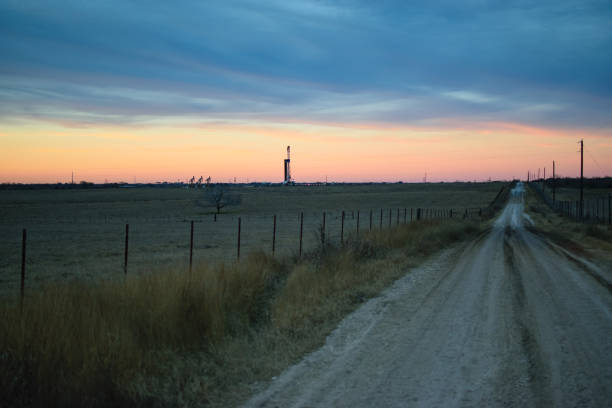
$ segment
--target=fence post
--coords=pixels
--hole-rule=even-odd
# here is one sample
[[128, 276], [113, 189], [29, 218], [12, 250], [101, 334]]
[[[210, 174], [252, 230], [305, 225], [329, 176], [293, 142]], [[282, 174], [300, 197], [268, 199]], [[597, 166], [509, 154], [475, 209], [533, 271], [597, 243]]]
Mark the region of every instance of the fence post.
[[416, 219], [417, 221], [420, 220], [421, 216], [421, 208], [417, 208], [416, 213]]
[[407, 208], [404, 208], [404, 224], [408, 223], [407, 222]]
[[129, 233], [129, 224], [126, 224], [125, 233], [125, 241], [124, 260], [124, 272], [125, 276], [127, 274], [128, 254]]
[[342, 211], [341, 222], [341, 245], [343, 245], [343, 237], [344, 227], [345, 211]]
[[189, 265], [189, 271], [191, 274], [192, 270], [193, 252], [194, 232], [194, 222], [192, 219], [190, 227], [190, 246]]
[[277, 219], [276, 213], [273, 218], [273, 232], [272, 249], [272, 253], [274, 257], [275, 251], [276, 231], [276, 217]]
[[303, 212], [301, 212], [300, 215], [300, 228], [299, 247], [299, 257], [301, 257], [302, 253], [302, 246], [303, 228]]
[[579, 210], [578, 210], [580, 201], [576, 201], [576, 218], [579, 220], [583, 219], [582, 218], [582, 214], [580, 214]]
[[25, 281], [26, 259], [26, 245], [27, 233], [26, 229], [23, 229], [22, 234], [22, 253], [21, 266], [20, 289], [20, 310], [23, 310], [24, 297], [25, 287]]
[[401, 209], [397, 208], [397, 214], [396, 221], [396, 225], [399, 225], [400, 214], [400, 210]]
[[214, 222], [218, 221], [217, 220], [217, 215], [215, 212], [214, 217]]
[[325, 231], [326, 225], [325, 227], [326, 221], [326, 214], [327, 213], [323, 212], [322, 230], [321, 235], [322, 233], [322, 243], [324, 246], [325, 242]]
[[369, 218], [369, 231], [372, 231], [372, 225], [373, 213], [372, 209], [370, 209]]
[[356, 231], [358, 237], [359, 235], [359, 231], [360, 215], [360, 210], [357, 210], [357, 220]]
[[410, 222], [413, 222], [413, 208], [411, 208], [410, 215]]
[[240, 257], [241, 236], [241, 217], [238, 217], [238, 227], [237, 246], [237, 259], [241, 258]]
[[383, 215], [383, 210], [381, 207], [380, 214], [380, 224], [379, 229], [383, 230], [382, 229]]
[[392, 221], [392, 210], [393, 209], [389, 208], [389, 228], [391, 227]]

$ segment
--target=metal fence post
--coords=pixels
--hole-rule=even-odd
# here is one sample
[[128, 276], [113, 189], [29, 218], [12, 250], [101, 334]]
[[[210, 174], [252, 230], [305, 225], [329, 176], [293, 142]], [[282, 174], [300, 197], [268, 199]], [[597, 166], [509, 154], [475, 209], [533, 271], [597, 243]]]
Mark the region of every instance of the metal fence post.
[[22, 234], [22, 253], [21, 266], [20, 289], [20, 310], [23, 310], [24, 297], [25, 289], [25, 282], [26, 260], [26, 245], [27, 233], [26, 229], [23, 229]]
[[274, 256], [275, 252], [275, 248], [276, 234], [276, 225], [277, 217], [278, 216], [274, 215], [273, 220], [273, 232], [272, 249], [272, 253]]
[[237, 246], [237, 259], [241, 258], [240, 257], [240, 253], [241, 237], [241, 217], [238, 217], [238, 227]]
[[345, 211], [342, 211], [341, 220], [341, 245], [343, 245], [343, 239], [344, 227]]
[[326, 214], [327, 213], [323, 212], [322, 230], [321, 232], [322, 244], [325, 244], [325, 238], [326, 218]]
[[192, 219], [190, 227], [190, 246], [189, 265], [189, 271], [191, 274], [192, 270], [193, 252], [194, 232], [194, 222]]
[[129, 224], [126, 224], [125, 233], [125, 241], [124, 260], [124, 274], [127, 274], [128, 255], [129, 235]]
[[302, 253], [302, 246], [303, 228], [303, 212], [301, 212], [300, 215], [300, 227], [299, 246], [299, 257], [301, 257]]

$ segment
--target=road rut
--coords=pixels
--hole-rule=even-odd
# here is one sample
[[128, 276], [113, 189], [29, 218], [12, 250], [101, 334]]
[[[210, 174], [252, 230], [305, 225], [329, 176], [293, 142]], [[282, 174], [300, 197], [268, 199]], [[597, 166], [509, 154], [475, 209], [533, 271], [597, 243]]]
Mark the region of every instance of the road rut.
[[365, 407], [427, 407], [512, 406], [612, 407], [612, 295], [610, 291], [611, 272], [568, 252], [525, 228], [530, 221], [523, 213], [523, 187], [520, 182], [513, 191], [509, 202], [491, 230], [477, 240], [449, 250], [399, 280], [380, 296], [369, 301], [345, 319], [328, 338], [324, 346], [287, 370], [246, 403], [247, 407], [310, 407], [314, 406]]

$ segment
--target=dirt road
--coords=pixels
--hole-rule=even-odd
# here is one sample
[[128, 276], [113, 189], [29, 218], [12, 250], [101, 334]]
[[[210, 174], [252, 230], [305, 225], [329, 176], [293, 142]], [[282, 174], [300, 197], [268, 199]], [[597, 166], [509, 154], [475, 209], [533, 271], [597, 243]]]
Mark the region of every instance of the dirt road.
[[287, 370], [247, 403], [249, 407], [302, 407], [325, 406], [363, 407], [404, 407], [505, 406], [612, 407], [612, 273], [570, 253], [524, 228], [530, 221], [523, 213], [523, 186], [519, 183], [513, 192], [511, 200], [489, 233], [475, 241], [450, 250], [399, 280], [381, 296], [368, 302], [344, 320], [328, 338], [324, 346]]

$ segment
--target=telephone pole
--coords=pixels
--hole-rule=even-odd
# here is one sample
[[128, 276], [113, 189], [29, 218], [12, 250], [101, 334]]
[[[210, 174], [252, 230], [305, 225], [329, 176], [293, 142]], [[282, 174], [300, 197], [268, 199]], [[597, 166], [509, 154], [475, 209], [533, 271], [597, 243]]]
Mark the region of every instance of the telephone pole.
[[580, 197], [579, 218], [582, 219], [583, 217], [583, 208], [584, 210], [583, 203], [583, 149], [584, 151], [583, 145], [583, 141], [581, 138], [580, 145], [580, 157], [581, 161], [580, 168]]

